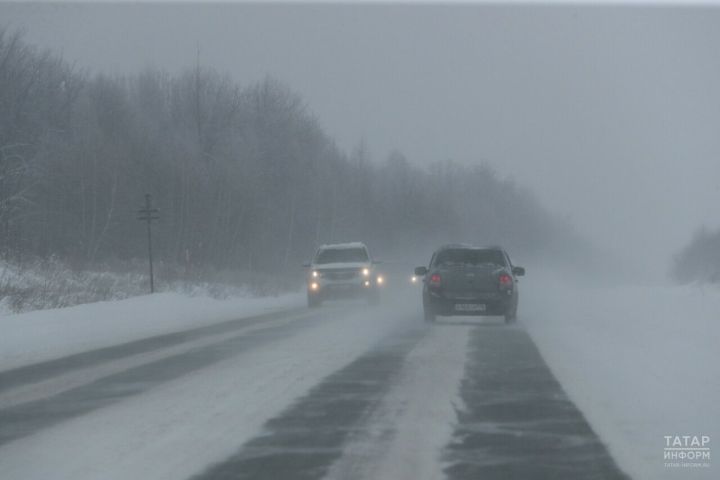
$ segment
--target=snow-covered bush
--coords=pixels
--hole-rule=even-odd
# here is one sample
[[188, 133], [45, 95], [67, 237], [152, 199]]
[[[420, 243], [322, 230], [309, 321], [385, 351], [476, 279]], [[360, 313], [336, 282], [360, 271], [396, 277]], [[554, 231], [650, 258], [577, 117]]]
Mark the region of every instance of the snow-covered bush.
[[[149, 275], [146, 270], [146, 265], [138, 262], [99, 266], [91, 270], [73, 268], [54, 257], [46, 259], [36, 259], [19, 264], [0, 261], [0, 313], [17, 313], [27, 311], [63, 307], [100, 301], [117, 300], [149, 293]], [[156, 267], [155, 285], [157, 291], [171, 291], [193, 296], [220, 298], [274, 295], [297, 289], [299, 285], [298, 278], [285, 278], [257, 273], [225, 271], [185, 272], [181, 269], [159, 263]]]

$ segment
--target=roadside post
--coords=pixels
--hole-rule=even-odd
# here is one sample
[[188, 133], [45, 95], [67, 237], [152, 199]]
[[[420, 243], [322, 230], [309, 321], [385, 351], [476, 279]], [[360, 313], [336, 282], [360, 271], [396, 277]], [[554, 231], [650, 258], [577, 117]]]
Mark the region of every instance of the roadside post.
[[145, 194], [145, 207], [138, 210], [138, 220], [147, 221], [148, 252], [150, 280], [150, 293], [154, 293], [153, 257], [152, 248], [151, 225], [152, 221], [159, 220], [159, 210], [156, 208], [152, 208], [151, 203], [151, 194]]

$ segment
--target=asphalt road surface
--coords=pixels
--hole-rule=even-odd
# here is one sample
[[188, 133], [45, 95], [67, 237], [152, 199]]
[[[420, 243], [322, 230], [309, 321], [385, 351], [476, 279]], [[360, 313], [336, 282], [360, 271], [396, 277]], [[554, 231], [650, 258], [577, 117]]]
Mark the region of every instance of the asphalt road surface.
[[111, 478], [276, 479], [606, 479], [627, 479], [549, 370], [521, 324], [506, 327], [499, 319], [462, 318], [442, 319], [436, 324], [425, 324], [413, 299], [372, 308], [357, 302], [330, 304], [314, 311], [303, 309], [231, 321], [88, 352], [0, 373], [0, 478], [8, 480], [32, 478]]

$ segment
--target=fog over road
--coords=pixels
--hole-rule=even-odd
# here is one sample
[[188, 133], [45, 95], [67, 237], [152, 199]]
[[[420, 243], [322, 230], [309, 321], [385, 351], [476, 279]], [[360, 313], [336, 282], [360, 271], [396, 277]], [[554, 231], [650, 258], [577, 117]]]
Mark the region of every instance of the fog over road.
[[478, 478], [626, 478], [549, 370], [522, 325], [507, 326], [496, 318], [453, 317], [431, 325], [423, 323], [415, 291], [401, 301], [368, 308], [363, 302], [330, 303], [318, 310], [301, 309], [230, 321], [211, 326], [146, 339], [0, 373], [0, 477], [5, 479], [48, 478], [194, 478], [198, 479], [431, 478], [473, 479]]

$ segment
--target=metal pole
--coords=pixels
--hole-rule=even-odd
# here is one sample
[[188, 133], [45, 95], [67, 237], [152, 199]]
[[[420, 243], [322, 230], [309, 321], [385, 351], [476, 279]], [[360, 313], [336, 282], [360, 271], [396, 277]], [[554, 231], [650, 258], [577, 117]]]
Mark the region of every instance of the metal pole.
[[[153, 260], [152, 248], [151, 227], [151, 215], [148, 214], [147, 219], [147, 225], [148, 247], [149, 262], [150, 284], [150, 292], [154, 294], [154, 283]], [[151, 213], [151, 198], [150, 194], [145, 194], [146, 204], [146, 210]]]

